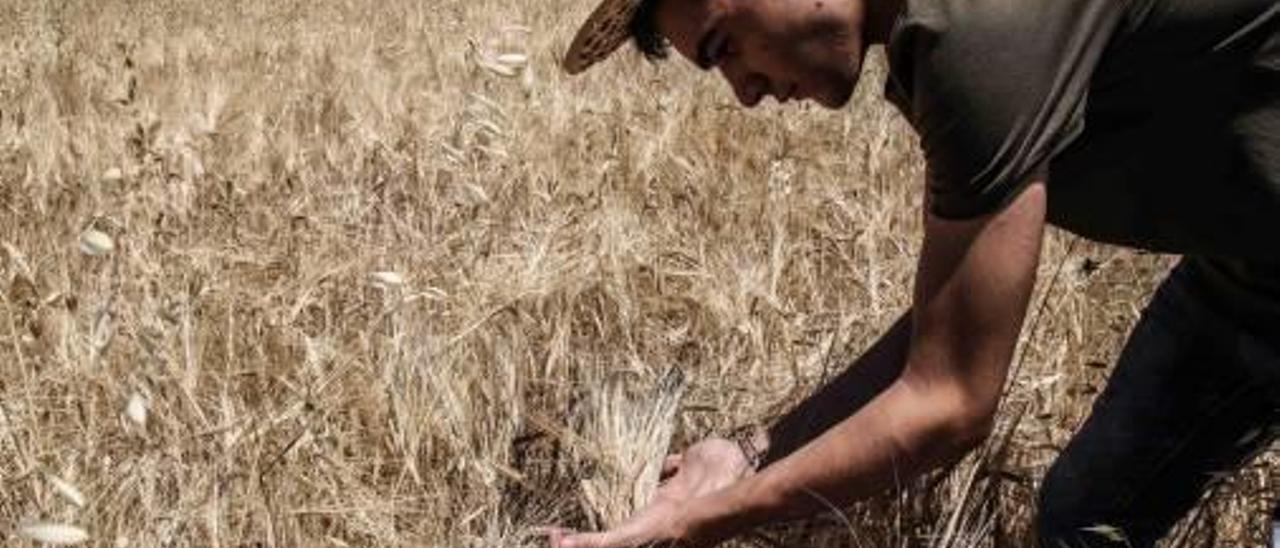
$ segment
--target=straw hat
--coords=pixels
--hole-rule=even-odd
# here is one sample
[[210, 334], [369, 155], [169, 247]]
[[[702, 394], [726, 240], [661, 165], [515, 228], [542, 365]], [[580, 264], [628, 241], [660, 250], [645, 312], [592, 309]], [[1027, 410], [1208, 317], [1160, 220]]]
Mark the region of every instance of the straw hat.
[[628, 40], [630, 33], [630, 24], [642, 0], [603, 0], [578, 31], [561, 65], [568, 74], [578, 74], [607, 57]]

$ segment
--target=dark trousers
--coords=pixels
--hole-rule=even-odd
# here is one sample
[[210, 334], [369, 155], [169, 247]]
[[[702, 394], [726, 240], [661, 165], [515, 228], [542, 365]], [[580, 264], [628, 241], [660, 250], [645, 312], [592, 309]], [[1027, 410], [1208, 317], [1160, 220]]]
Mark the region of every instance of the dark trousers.
[[1040, 494], [1037, 521], [1038, 540], [1043, 548], [1088, 547], [1150, 547], [1193, 507], [1214, 480], [1230, 474], [1269, 445], [1280, 429], [1280, 314], [1276, 313], [1278, 279], [1200, 259], [1184, 259], [1161, 285], [1128, 340], [1105, 390], [1094, 403], [1092, 413], [1047, 473]]

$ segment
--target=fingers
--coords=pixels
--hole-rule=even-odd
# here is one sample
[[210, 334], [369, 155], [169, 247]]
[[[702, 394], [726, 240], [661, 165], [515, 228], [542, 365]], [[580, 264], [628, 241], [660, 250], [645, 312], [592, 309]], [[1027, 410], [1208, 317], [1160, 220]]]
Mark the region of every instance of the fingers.
[[677, 473], [682, 465], [683, 463], [683, 454], [673, 454], [667, 456], [664, 460], [660, 474], [660, 480], [664, 480]]
[[548, 537], [549, 548], [625, 548], [627, 544], [621, 543], [616, 533], [610, 532], [588, 533], [578, 533], [571, 529], [560, 527], [542, 527], [535, 530], [536, 534]]
[[534, 529], [535, 535], [547, 537], [549, 548], [562, 548], [565, 537], [573, 532], [571, 529], [560, 527], [548, 526], [546, 527], [538, 527]]
[[622, 548], [627, 545], [617, 543], [615, 539], [608, 533], [582, 533], [565, 536], [561, 539], [559, 544], [552, 544], [553, 548]]

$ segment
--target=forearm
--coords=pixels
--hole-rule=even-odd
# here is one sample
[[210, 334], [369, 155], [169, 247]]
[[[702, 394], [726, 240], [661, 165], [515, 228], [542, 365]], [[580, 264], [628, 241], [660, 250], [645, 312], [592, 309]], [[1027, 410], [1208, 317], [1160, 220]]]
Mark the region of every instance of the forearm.
[[862, 408], [798, 450], [756, 474], [711, 495], [691, 509], [689, 519], [711, 539], [726, 538], [749, 527], [844, 506], [853, 501], [896, 486], [926, 470], [957, 460], [988, 435], [1034, 282], [1045, 211], [1045, 185], [1035, 181], [997, 215], [969, 221], [948, 221], [928, 215], [918, 272], [904, 366], [894, 382]]
[[784, 415], [765, 431], [758, 443], [766, 449], [762, 464], [767, 466], [786, 457], [861, 409], [899, 379], [905, 363], [911, 332], [911, 313], [902, 315], [873, 346], [831, 381]]
[[892, 384], [860, 410], [790, 455], [758, 473], [710, 497], [694, 509], [692, 519], [713, 538], [726, 538], [758, 525], [786, 520], [843, 507], [851, 502], [893, 488], [924, 471], [956, 461], [978, 443], [986, 433], [984, 418], [966, 415], [963, 409], [972, 407], [959, 401], [947, 402], [953, 396], [937, 393], [924, 393], [902, 381]]

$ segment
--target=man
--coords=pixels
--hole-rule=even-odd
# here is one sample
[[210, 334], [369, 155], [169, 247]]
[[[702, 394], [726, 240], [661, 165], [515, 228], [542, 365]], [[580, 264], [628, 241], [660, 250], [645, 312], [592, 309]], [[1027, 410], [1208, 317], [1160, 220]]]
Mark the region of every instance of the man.
[[810, 514], [891, 488], [906, 477], [954, 462], [988, 435], [1034, 281], [1044, 224], [1052, 223], [1095, 240], [1184, 255], [1140, 318], [1092, 415], [1056, 461], [1043, 483], [1037, 515], [1038, 538], [1043, 546], [1152, 546], [1197, 500], [1212, 477], [1236, 468], [1272, 441], [1280, 400], [1280, 7], [1275, 0], [604, 0], [570, 47], [564, 68], [576, 74], [609, 54], [630, 37], [650, 57], [662, 57], [668, 45], [705, 70], [719, 70], [746, 107], [771, 96], [780, 101], [809, 98], [833, 109], [848, 101], [869, 44], [886, 44], [891, 67], [885, 93], [917, 130], [927, 163], [925, 227], [912, 308], [842, 376], [770, 428], [742, 444], [708, 439], [667, 460], [665, 481], [652, 504], [610, 532], [552, 531], [552, 546], [581, 548], [653, 545], [710, 546], [758, 525]]

